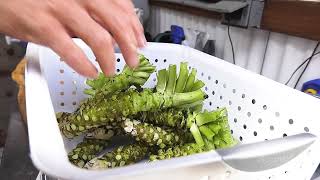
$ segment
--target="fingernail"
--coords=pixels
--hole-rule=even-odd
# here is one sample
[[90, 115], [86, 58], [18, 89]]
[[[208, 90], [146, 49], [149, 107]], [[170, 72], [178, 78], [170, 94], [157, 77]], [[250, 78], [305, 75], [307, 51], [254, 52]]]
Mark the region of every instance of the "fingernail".
[[84, 76], [87, 76], [85, 77], [92, 79], [96, 79], [98, 77], [98, 73], [91, 73]]
[[105, 76], [109, 77], [113, 77], [115, 74], [115, 69], [111, 70], [106, 70], [102, 72], [105, 74]]
[[134, 69], [139, 66], [139, 62], [137, 58], [135, 58], [133, 62], [132, 60], [131, 67], [132, 68]]
[[116, 74], [113, 72], [109, 72], [104, 74], [108, 77], [112, 77]]

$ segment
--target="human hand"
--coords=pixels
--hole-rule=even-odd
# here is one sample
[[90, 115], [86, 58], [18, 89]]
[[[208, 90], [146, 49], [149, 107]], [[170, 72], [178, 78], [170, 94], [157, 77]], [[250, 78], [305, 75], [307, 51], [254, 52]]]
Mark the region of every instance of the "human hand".
[[115, 58], [113, 44], [117, 42], [122, 52], [126, 62], [130, 67], [134, 67], [138, 64], [137, 53], [137, 47], [143, 47], [146, 43], [142, 27], [134, 11], [134, 7], [131, 0], [34, 0], [0, 0], [0, 16], [2, 19], [0, 22], [0, 32], [16, 38], [50, 47], [54, 51], [70, 66], [80, 74], [93, 78], [97, 76], [97, 71], [93, 64], [91, 64], [82, 50], [73, 42], [71, 37], [77, 37], [82, 39], [90, 46], [94, 53], [103, 72], [109, 76], [113, 75], [115, 71]]

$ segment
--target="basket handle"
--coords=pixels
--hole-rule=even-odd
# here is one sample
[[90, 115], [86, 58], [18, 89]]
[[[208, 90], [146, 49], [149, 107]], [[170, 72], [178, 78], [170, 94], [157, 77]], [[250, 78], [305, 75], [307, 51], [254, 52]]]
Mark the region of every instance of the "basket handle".
[[315, 142], [317, 138], [315, 135], [307, 133], [302, 133], [295, 135], [286, 137], [257, 143], [247, 144], [240, 145], [233, 148], [222, 150], [217, 150], [218, 154], [221, 156], [225, 163], [234, 168], [243, 171], [253, 172], [265, 170], [278, 167], [286, 163], [297, 156], [305, 150]]

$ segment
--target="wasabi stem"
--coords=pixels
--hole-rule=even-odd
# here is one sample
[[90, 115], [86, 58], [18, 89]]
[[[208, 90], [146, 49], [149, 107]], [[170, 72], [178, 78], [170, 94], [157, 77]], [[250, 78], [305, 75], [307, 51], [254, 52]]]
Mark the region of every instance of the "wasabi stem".
[[202, 137], [197, 125], [194, 123], [193, 123], [190, 128], [190, 130], [195, 140], [199, 147], [203, 147], [205, 144]]
[[188, 71], [187, 64], [186, 62], [182, 62], [181, 64], [180, 62], [180, 69], [179, 76], [177, 80], [175, 92], [179, 93], [183, 92], [183, 91], [185, 87], [186, 81], [188, 77]]
[[149, 160], [150, 161], [154, 161], [168, 159], [178, 157], [185, 156], [193, 154], [200, 153], [205, 151], [207, 150], [203, 147], [200, 147], [198, 144], [194, 143], [190, 143], [186, 144], [173, 147], [171, 147], [165, 150], [163, 149], [159, 149], [157, 153], [157, 154], [150, 155]]
[[127, 119], [125, 120], [124, 121], [123, 126], [124, 130], [132, 136], [135, 137], [136, 141], [143, 143], [149, 146], [158, 146], [159, 148], [163, 148], [172, 146], [180, 144], [182, 144], [191, 140], [192, 142], [192, 138], [190, 138], [187, 133], [183, 132], [179, 133], [178, 131], [168, 130], [146, 123], [142, 123], [139, 121]]
[[195, 80], [196, 72], [197, 72], [195, 68], [192, 68], [192, 70], [187, 80], [185, 87], [184, 92], [190, 92], [193, 87], [193, 85]]
[[75, 113], [71, 114], [68, 118], [68, 123], [61, 126], [61, 130], [67, 137], [71, 137], [76, 136], [92, 128], [103, 125], [108, 125], [108, 124], [118, 120], [119, 117], [126, 117], [131, 116], [143, 111], [155, 111], [162, 108], [168, 108], [186, 104], [195, 102], [201, 100], [205, 98], [205, 93], [199, 90], [193, 92], [183, 93], [176, 93], [172, 94], [153, 92], [150, 90], [146, 89], [141, 92], [138, 92], [134, 90], [129, 90], [124, 93], [119, 93], [110, 97], [110, 98], [101, 100], [101, 102], [86, 107], [82, 109], [81, 113]]
[[97, 156], [95, 155], [100, 152], [108, 145], [108, 141], [104, 140], [90, 139], [84, 139], [84, 141], [78, 144], [73, 150], [68, 153], [68, 157], [70, 161], [70, 162], [79, 167], [83, 167], [85, 164], [87, 162]]
[[107, 153], [101, 157], [94, 158], [85, 165], [84, 168], [89, 169], [99, 170], [104, 169], [119, 167], [135, 163], [143, 159], [148, 153], [148, 148], [145, 146], [138, 144], [131, 144], [133, 145], [121, 146], [119, 147], [110, 152]]
[[211, 129], [206, 126], [200, 126], [199, 129], [201, 133], [202, 134], [209, 140], [213, 140], [214, 135], [215, 135], [213, 131], [211, 131]]
[[176, 65], [170, 65], [169, 68], [169, 73], [168, 73], [169, 75], [167, 85], [165, 91], [168, 93], [173, 93], [175, 92], [176, 78]]
[[[184, 110], [178, 109], [171, 108], [161, 111], [141, 112], [135, 116], [133, 116], [133, 119], [139, 119], [143, 122], [149, 123], [160, 126], [165, 126], [173, 128], [180, 130], [185, 130], [193, 126], [197, 126], [192, 128], [195, 141], [201, 144], [198, 145], [203, 145], [202, 141], [200, 137], [202, 135], [206, 136], [209, 140], [212, 140], [213, 135], [217, 134], [222, 129], [229, 129], [228, 122], [227, 113], [225, 108], [222, 108], [215, 111], [209, 112], [206, 111], [202, 112], [193, 112], [193, 113], [188, 110]], [[201, 135], [199, 135], [198, 131], [199, 131]], [[200, 130], [196, 131], [196, 129]]]
[[89, 95], [94, 96], [98, 94], [107, 95], [108, 95], [116, 91], [118, 91], [125, 90], [129, 88], [133, 85], [138, 86], [143, 86], [150, 76], [155, 70], [155, 66], [152, 66], [149, 62], [147, 58], [142, 55], [139, 55], [139, 59], [140, 63], [138, 67], [134, 69], [132, 69], [127, 66], [125, 66], [122, 72], [114, 77], [107, 77], [102, 73], [100, 73], [97, 79], [89, 80], [86, 81], [87, 85], [88, 85], [92, 88], [90, 89], [86, 89], [84, 92]]
[[161, 69], [163, 70], [159, 70], [157, 74], [157, 84], [156, 88], [157, 92], [163, 93], [165, 91], [167, 84], [167, 82], [168, 74], [166, 69]]
[[116, 136], [120, 136], [125, 134], [125, 133], [121, 127], [116, 123], [115, 123], [111, 125], [112, 126], [108, 125], [104, 126], [93, 129], [86, 133], [85, 136], [86, 139], [96, 139], [105, 140], [109, 140], [113, 137]]
[[205, 82], [204, 84], [201, 80], [197, 80], [196, 83], [195, 81], [191, 90], [192, 91], [194, 91], [200, 89], [205, 86]]
[[202, 126], [201, 125], [209, 123], [215, 121], [219, 118], [225, 117], [227, 116], [227, 112], [226, 108], [223, 108], [219, 109], [215, 110], [217, 111], [212, 111], [210, 112], [206, 111], [202, 113], [199, 113], [196, 118], [196, 122], [198, 126]]

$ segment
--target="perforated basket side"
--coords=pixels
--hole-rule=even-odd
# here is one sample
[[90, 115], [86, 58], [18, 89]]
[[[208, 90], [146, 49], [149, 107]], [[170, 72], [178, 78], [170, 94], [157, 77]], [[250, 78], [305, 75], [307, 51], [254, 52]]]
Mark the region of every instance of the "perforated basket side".
[[[187, 47], [170, 44], [151, 43], [142, 52], [158, 69], [165, 68], [170, 64], [178, 64], [182, 61], [188, 61], [190, 68], [195, 67], [198, 71], [198, 77], [207, 84], [203, 89], [209, 96], [205, 103], [205, 108], [211, 110], [220, 107], [228, 107], [229, 121], [234, 136], [242, 143], [248, 143], [262, 141], [305, 132], [312, 133], [316, 135], [320, 133], [317, 119], [320, 114], [317, 110], [320, 104], [318, 100], [300, 92], [291, 89], [268, 79], [252, 73], [216, 58]], [[66, 159], [61, 160], [59, 166], [65, 167], [65, 174], [53, 174], [69, 179], [85, 179], [89, 177], [97, 179], [111, 177], [117, 177], [121, 174], [128, 177], [132, 173], [143, 179], [141, 173], [145, 171], [151, 172], [143, 177], [150, 177], [154, 175], [162, 175], [158, 177], [170, 177], [170, 173], [181, 172], [176, 174], [178, 179], [192, 179], [191, 177], [211, 176], [211, 178], [222, 178], [237, 179], [241, 178], [254, 179], [282, 179], [293, 177], [310, 178], [320, 160], [316, 153], [319, 149], [320, 144], [316, 143], [298, 157], [279, 168], [255, 173], [240, 172], [225, 165], [214, 152], [207, 154], [185, 157], [184, 161], [175, 159], [148, 166], [143, 164], [102, 172], [86, 171], [70, 166]], [[42, 76], [46, 79], [54, 112], [66, 111], [71, 112], [78, 106], [79, 102], [87, 97], [82, 93], [86, 87], [84, 77], [80, 76], [69, 67], [51, 50], [41, 47], [39, 57], [43, 71]], [[77, 44], [83, 49], [92, 62], [96, 64], [94, 56], [91, 51], [83, 42], [76, 40]], [[64, 140], [64, 147], [58, 146], [59, 152], [63, 148], [67, 151], [75, 145], [75, 141]], [[117, 68], [119, 72], [125, 64], [121, 54], [117, 54]], [[154, 73], [147, 82], [146, 87], [154, 86], [156, 82], [156, 74]], [[47, 161], [41, 168], [48, 169], [56, 164]], [[52, 131], [51, 137], [61, 138], [60, 134]], [[32, 135], [31, 141], [42, 141], [37, 137]], [[186, 167], [191, 167], [199, 170], [193, 172]], [[221, 167], [214, 171], [209, 167]], [[37, 149], [37, 151], [48, 151], [45, 149]], [[63, 153], [56, 158], [65, 157]], [[50, 142], [43, 141], [44, 146]], [[162, 170], [155, 171], [155, 167]], [[36, 127], [33, 131], [39, 131]], [[50, 121], [54, 120], [51, 116]], [[198, 159], [194, 157], [203, 157]]]

